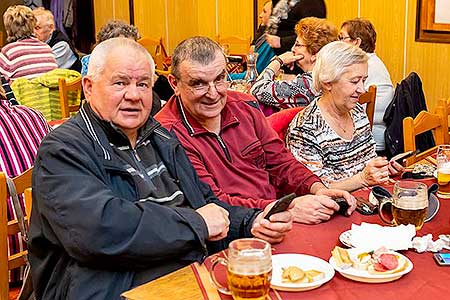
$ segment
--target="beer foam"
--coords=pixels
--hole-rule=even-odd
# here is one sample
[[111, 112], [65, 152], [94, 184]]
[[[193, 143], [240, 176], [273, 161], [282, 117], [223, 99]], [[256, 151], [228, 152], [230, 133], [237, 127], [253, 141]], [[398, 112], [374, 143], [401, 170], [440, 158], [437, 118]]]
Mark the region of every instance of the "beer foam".
[[396, 198], [394, 202], [396, 203], [393, 205], [399, 208], [414, 210], [417, 210], [425, 208], [428, 206], [428, 201], [424, 198], [426, 197], [415, 196], [417, 197], [411, 196], [403, 196], [399, 198]]

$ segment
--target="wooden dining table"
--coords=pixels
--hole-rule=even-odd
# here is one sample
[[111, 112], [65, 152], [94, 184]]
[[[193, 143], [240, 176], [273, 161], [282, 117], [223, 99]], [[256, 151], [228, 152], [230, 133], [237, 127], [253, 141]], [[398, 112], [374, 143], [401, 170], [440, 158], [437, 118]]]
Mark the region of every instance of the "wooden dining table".
[[[337, 272], [331, 280], [318, 288], [309, 291], [293, 292], [270, 290], [268, 299], [272, 300], [279, 299], [287, 300], [300, 299], [304, 300], [313, 299], [343, 299], [347, 300], [372, 299], [380, 300], [389, 299], [395, 300], [412, 299], [431, 299], [436, 300], [447, 299], [450, 289], [450, 267], [437, 266], [431, 252], [418, 253], [411, 249], [399, 252], [411, 260], [413, 264], [413, 270], [395, 281], [382, 283], [367, 283], [354, 281], [346, 278]], [[159, 300], [177, 299], [196, 300], [200, 299], [207, 300], [232, 299], [231, 296], [220, 294], [212, 284], [209, 278], [209, 270], [212, 261], [223, 252], [208, 257], [203, 264], [194, 263], [179, 270], [123, 293], [123, 297], [130, 300], [142, 300], [146, 299]], [[350, 217], [335, 215], [327, 222], [315, 225], [294, 224], [292, 230], [281, 243], [273, 245], [272, 254], [295, 253], [310, 255], [328, 261], [331, 255], [331, 251], [336, 245], [343, 246], [339, 239], [341, 233], [350, 229], [352, 224], [361, 224], [362, 222], [382, 224], [378, 215], [365, 216], [355, 211]], [[440, 234], [450, 234], [450, 199], [439, 199], [440, 205], [438, 213], [417, 232], [416, 236], [423, 236], [432, 233], [434, 241]], [[366, 188], [352, 193], [356, 196], [368, 197], [370, 189]], [[429, 185], [437, 181], [433, 178], [419, 180]], [[392, 180], [385, 188], [391, 189], [394, 183]]]

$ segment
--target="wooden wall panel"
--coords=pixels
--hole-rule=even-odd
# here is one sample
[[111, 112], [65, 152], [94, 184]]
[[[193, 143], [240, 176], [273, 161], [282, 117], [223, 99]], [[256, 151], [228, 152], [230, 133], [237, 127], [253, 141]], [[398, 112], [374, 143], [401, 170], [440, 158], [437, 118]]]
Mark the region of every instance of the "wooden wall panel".
[[377, 54], [385, 64], [391, 76], [391, 79], [394, 84], [403, 78], [403, 67], [405, 31], [405, 1], [379, 0], [375, 1], [371, 0], [360, 0], [360, 9], [361, 17], [370, 20], [373, 24], [377, 33], [376, 49], [375, 51]]
[[198, 18], [197, 22], [198, 26], [198, 32], [195, 33], [195, 35], [200, 35], [209, 37], [215, 39], [216, 33], [217, 35], [216, 28], [216, 21], [217, 17], [216, 12], [216, 1], [208, 0], [197, 0], [198, 2], [197, 8]]
[[[250, 37], [250, 41], [253, 37], [253, 0], [248, 0], [244, 1], [240, 0], [218, 0], [218, 11], [220, 12], [218, 20], [218, 33], [222, 36], [228, 36], [233, 35], [246, 38]], [[230, 53], [248, 53], [248, 45], [230, 45]]]
[[335, 24], [339, 28], [343, 21], [356, 17], [358, 12], [358, 4], [357, 0], [326, 0], [327, 18]]
[[141, 35], [153, 38], [158, 39], [162, 37], [165, 45], [169, 44], [167, 40], [166, 25], [165, 6], [166, 0], [134, 0], [134, 8], [135, 26], [137, 26]]
[[191, 36], [199, 34], [198, 27], [198, 19], [199, 17], [197, 8], [198, 0], [167, 0], [168, 23], [169, 41], [168, 48], [171, 53], [176, 45], [181, 41]]
[[114, 0], [110, 1], [104, 0], [93, 0], [94, 8], [94, 16], [95, 32], [98, 32], [101, 26], [102, 26], [110, 20], [119, 19], [129, 22], [129, 7], [128, 0]]
[[408, 19], [406, 61], [406, 75], [413, 71], [418, 73], [423, 83], [423, 87], [429, 110], [433, 111], [439, 99], [443, 97], [450, 98], [450, 65], [449, 61], [450, 55], [450, 44], [446, 43], [428, 43], [415, 41], [416, 5], [416, 1], [409, 1], [408, 14]]

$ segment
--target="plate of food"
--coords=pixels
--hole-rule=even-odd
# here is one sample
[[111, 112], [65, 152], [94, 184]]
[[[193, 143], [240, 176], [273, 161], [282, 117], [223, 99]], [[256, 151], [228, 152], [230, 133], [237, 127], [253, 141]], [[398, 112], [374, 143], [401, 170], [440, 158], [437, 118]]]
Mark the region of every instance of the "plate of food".
[[349, 249], [345, 249], [336, 246], [332, 251], [332, 255], [329, 261], [336, 271], [346, 278], [357, 281], [369, 283], [380, 283], [393, 281], [398, 279], [410, 272], [413, 268], [412, 262], [405, 256], [397, 252], [388, 250], [383, 247], [375, 251], [365, 252], [355, 248]]
[[332, 279], [335, 273], [334, 269], [329, 263], [322, 259], [313, 256], [302, 254], [278, 254], [272, 256], [272, 275], [271, 286], [273, 289], [285, 291], [305, 291], [317, 288]]

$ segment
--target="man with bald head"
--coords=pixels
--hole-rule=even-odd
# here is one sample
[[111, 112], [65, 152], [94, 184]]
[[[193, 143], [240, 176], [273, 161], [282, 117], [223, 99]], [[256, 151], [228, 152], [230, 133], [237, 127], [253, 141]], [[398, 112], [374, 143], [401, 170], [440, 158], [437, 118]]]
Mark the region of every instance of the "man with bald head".
[[147, 51], [132, 39], [113, 38], [99, 44], [93, 51], [87, 73], [82, 82], [87, 101], [76, 115], [47, 136], [42, 143], [37, 156], [33, 176], [33, 213], [31, 218], [29, 247], [32, 276], [37, 299], [120, 299], [121, 293], [135, 286], [154, 279], [196, 261], [202, 262], [206, 256], [227, 247], [230, 241], [237, 238], [254, 236], [272, 242], [279, 242], [292, 227], [292, 217], [289, 211], [272, 215], [270, 221], [263, 219], [269, 208], [263, 211], [224, 204], [215, 197], [208, 185], [200, 182], [179, 141], [150, 116], [152, 97], [151, 89], [154, 70], [154, 63]]

